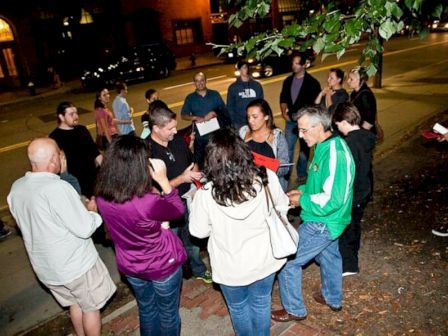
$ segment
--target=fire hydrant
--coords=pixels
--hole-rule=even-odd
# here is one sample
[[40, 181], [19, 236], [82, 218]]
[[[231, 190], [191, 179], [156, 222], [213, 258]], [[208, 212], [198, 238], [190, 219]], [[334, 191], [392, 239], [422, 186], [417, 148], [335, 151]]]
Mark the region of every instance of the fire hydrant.
[[36, 89], [34, 84], [31, 80], [28, 84], [28, 87], [29, 93], [31, 96], [35, 96], [36, 94]]

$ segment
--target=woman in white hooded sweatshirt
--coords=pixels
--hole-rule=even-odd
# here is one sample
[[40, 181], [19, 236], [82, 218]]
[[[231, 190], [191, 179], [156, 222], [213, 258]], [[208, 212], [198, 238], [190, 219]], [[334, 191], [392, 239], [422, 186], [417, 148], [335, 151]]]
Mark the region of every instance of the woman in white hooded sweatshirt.
[[212, 270], [213, 281], [219, 284], [227, 304], [236, 335], [269, 335], [272, 288], [276, 272], [285, 264], [286, 259], [275, 259], [272, 254], [269, 232], [266, 220], [268, 210], [264, 185], [268, 185], [276, 205], [281, 208], [287, 208], [289, 201], [281, 187], [276, 174], [264, 168], [259, 168], [254, 165], [250, 150], [241, 138], [230, 129], [222, 129], [213, 133], [208, 145], [204, 172], [208, 181], [196, 194], [191, 205], [190, 222], [190, 231], [192, 235], [201, 238], [209, 237], [208, 246]]

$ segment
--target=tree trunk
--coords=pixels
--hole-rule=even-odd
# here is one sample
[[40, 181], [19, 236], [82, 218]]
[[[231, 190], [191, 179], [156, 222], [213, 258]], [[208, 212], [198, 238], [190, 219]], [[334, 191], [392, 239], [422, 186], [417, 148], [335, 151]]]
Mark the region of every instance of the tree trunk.
[[[378, 66], [377, 71], [374, 77], [374, 82], [373, 87], [376, 88], [382, 88], [382, 80], [383, 60], [383, 52], [382, 52], [378, 54]], [[378, 36], [381, 47], [383, 47], [384, 41], [382, 37], [380, 36]]]

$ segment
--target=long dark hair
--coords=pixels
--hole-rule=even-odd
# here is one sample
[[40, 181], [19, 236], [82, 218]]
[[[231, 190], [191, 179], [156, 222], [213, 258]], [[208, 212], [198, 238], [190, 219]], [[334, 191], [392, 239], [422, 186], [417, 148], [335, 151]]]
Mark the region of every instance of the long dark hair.
[[259, 180], [259, 184], [267, 185], [267, 174], [264, 167], [260, 168], [254, 165], [253, 157], [249, 148], [243, 140], [231, 129], [225, 127], [213, 133], [206, 148], [205, 168], [204, 172], [207, 179], [213, 182], [212, 193], [213, 197], [218, 204], [225, 206], [230, 206], [234, 204], [240, 204], [256, 196], [257, 192], [253, 182]]
[[105, 108], [105, 106], [101, 101], [100, 99], [102, 91], [103, 91], [107, 88], [103, 87], [105, 88], [102, 88], [98, 91], [96, 92], [94, 104], [94, 109], [101, 108]]
[[152, 180], [148, 169], [150, 154], [149, 146], [146, 141], [132, 135], [121, 135], [114, 139], [109, 147], [106, 151], [105, 156], [98, 174], [95, 189], [95, 195], [99, 196], [108, 201], [119, 203], [123, 203], [131, 199], [136, 196], [141, 197], [150, 191], [152, 186]]
[[259, 107], [264, 116], [268, 116], [267, 125], [268, 129], [272, 130], [276, 129], [276, 125], [274, 123], [274, 119], [272, 111], [269, 104], [266, 100], [260, 98], [254, 100], [250, 102], [246, 108], [246, 114], [250, 107]]

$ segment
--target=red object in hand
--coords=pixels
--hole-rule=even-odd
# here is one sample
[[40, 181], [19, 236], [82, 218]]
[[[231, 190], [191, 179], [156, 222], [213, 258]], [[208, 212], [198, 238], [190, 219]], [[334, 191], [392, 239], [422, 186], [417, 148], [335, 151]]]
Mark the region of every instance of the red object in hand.
[[278, 171], [280, 164], [280, 160], [262, 155], [252, 151], [252, 154], [254, 158], [254, 161], [255, 165], [259, 166], [263, 166], [272, 171], [276, 173]]
[[199, 180], [193, 179], [193, 183], [194, 183], [197, 189], [201, 189], [202, 185], [202, 184]]
[[427, 139], [436, 139], [440, 137], [440, 134], [430, 131], [424, 131], [420, 134], [423, 134], [421, 135]]

